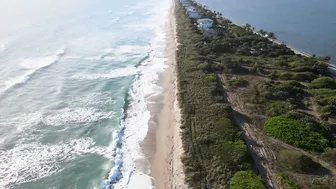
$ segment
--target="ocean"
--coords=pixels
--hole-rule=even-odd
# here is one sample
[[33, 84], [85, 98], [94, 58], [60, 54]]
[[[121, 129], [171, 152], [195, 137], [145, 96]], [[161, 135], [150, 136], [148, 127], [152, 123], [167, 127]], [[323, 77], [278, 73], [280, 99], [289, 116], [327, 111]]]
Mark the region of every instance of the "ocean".
[[315, 54], [321, 56], [331, 56], [333, 60], [332, 63], [336, 65], [336, 20], [334, 19], [336, 15], [336, 1], [332, 0], [325, 0], [321, 1], [317, 0], [283, 0], [279, 1], [273, 0], [256, 0], [252, 1], [248, 0], [197, 0], [202, 4], [206, 5], [211, 9], [222, 13], [223, 16], [239, 24], [244, 24], [248, 23], [257, 29], [263, 29], [267, 31], [271, 31], [275, 33], [278, 39], [293, 47], [310, 54]]
[[127, 188], [145, 189], [152, 188], [152, 179], [149, 175], [149, 166], [140, 146], [141, 142], [147, 134], [149, 120], [151, 116], [148, 107], [151, 97], [161, 94], [163, 89], [158, 85], [159, 74], [165, 69], [164, 53], [166, 45], [165, 26], [171, 4], [171, 0], [127, 0], [123, 1], [97, 0], [55, 0], [12, 0], [0, 2], [0, 189], [60, 189]]

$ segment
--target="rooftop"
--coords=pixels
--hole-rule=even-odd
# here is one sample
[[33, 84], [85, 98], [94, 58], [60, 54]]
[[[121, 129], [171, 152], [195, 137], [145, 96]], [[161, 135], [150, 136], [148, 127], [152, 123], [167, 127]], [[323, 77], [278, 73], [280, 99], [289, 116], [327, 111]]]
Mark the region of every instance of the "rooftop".
[[200, 23], [198, 24], [203, 23], [211, 23], [212, 25], [213, 21], [212, 19], [204, 18], [202, 19], [197, 20], [197, 23]]

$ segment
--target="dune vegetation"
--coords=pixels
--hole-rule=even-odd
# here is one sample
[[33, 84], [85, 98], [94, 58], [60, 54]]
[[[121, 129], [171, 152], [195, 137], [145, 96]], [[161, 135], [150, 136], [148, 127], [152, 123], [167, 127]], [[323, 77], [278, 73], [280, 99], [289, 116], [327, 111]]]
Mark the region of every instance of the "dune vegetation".
[[[336, 183], [327, 176], [322, 179], [311, 173], [308, 167], [312, 166], [318, 168], [319, 163], [315, 159], [322, 160], [325, 166], [334, 163], [336, 141], [334, 137], [336, 133], [336, 102], [335, 98], [336, 80], [330, 77], [325, 62], [327, 58], [312, 56], [308, 57], [296, 53], [284, 44], [273, 41], [277, 38], [273, 32], [257, 31], [250, 25], [238, 25], [223, 17], [220, 13], [212, 11], [201, 5], [191, 1], [192, 5], [196, 7], [203, 18], [209, 18], [214, 21], [213, 28], [218, 34], [212, 37], [204, 37], [204, 31], [199, 29], [193, 20], [188, 17], [185, 10], [180, 4], [176, 3], [175, 13], [177, 24], [177, 36], [179, 45], [177, 52], [177, 64], [179, 99], [182, 112], [182, 139], [185, 152], [182, 158], [187, 183], [192, 188], [198, 189], [209, 188], [229, 188], [240, 189], [260, 187], [264, 188], [260, 178], [252, 169], [254, 162], [245, 142], [243, 132], [236, 122], [236, 111], [232, 105], [243, 107], [244, 118], [252, 125], [258, 136], [268, 143], [264, 148], [271, 154], [277, 154], [277, 158], [269, 159], [270, 169], [275, 173], [272, 179], [277, 185], [286, 188], [336, 187]], [[321, 182], [317, 185], [311, 182], [306, 175], [310, 176]], [[233, 102], [228, 100], [228, 91], [235, 97]], [[304, 155], [299, 151], [305, 151], [309, 156]]]
[[[243, 141], [241, 133], [234, 121], [232, 115], [232, 109], [230, 104], [225, 103], [222, 86], [217, 74], [222, 68], [216, 66], [212, 57], [207, 55], [202, 47], [204, 40], [201, 33], [186, 15], [184, 9], [178, 5], [176, 7], [178, 41], [179, 45], [177, 55], [179, 98], [181, 106], [183, 122], [182, 123], [182, 137], [185, 154], [181, 161], [184, 163], [186, 177], [188, 183], [191, 188], [229, 188], [231, 179], [236, 172], [241, 171], [251, 171], [251, 159], [246, 146]], [[255, 177], [246, 179], [251, 180], [256, 179], [256, 183], [261, 181], [255, 174]]]

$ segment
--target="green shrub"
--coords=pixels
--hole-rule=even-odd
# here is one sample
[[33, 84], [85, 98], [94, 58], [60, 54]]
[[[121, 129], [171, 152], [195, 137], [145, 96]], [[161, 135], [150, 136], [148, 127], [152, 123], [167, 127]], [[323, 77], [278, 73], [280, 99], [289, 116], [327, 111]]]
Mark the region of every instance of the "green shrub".
[[278, 157], [281, 166], [287, 170], [288, 170], [300, 173], [308, 173], [311, 171], [318, 169], [320, 166], [319, 164], [315, 162], [309, 157], [305, 155], [300, 152], [293, 150], [282, 150], [281, 152], [280, 150], [279, 159]]
[[288, 176], [282, 173], [279, 173], [277, 176], [278, 183], [279, 183], [281, 188], [286, 189], [301, 189], [301, 187], [292, 181], [290, 180]]
[[279, 77], [279, 79], [284, 80], [292, 80], [294, 76], [293, 73], [289, 72], [283, 72], [285, 73], [281, 73]]
[[207, 75], [207, 79], [211, 81], [216, 81], [216, 75], [212, 73], [208, 74]]
[[329, 144], [327, 139], [320, 133], [315, 131], [311, 128], [311, 124], [307, 124], [307, 122], [300, 120], [296, 120], [283, 116], [277, 116], [268, 119], [265, 124], [264, 128], [266, 132], [275, 137], [285, 142], [307, 150], [319, 151], [323, 151]]
[[298, 73], [294, 74], [294, 78], [292, 79], [299, 81], [307, 81], [309, 82], [317, 78], [317, 75], [313, 74], [315, 73], [307, 72], [300, 72], [302, 73]]
[[287, 82], [268, 82], [263, 86], [263, 90], [264, 90], [263, 94], [266, 99], [273, 100], [285, 100], [292, 99], [293, 103], [300, 103], [305, 94], [305, 92], [303, 89], [303, 87], [299, 82], [295, 81], [289, 81]]
[[292, 80], [303, 81], [307, 81], [309, 82], [317, 78], [317, 77], [314, 73], [308, 72], [301, 72], [297, 73], [289, 72], [286, 72], [282, 73], [279, 77], [280, 79], [285, 80]]
[[248, 85], [248, 81], [242, 78], [236, 77], [237, 78], [230, 79], [229, 82], [230, 87], [236, 88], [237, 87], [246, 87]]
[[286, 102], [279, 101], [275, 101], [277, 102], [274, 102], [268, 105], [267, 108], [266, 114], [269, 116], [275, 116], [279, 115], [284, 114], [292, 110], [293, 108], [294, 107], [290, 104]]
[[312, 84], [311, 82], [310, 88], [315, 89], [325, 88], [336, 89], [336, 80], [330, 77], [321, 77], [319, 78], [318, 78], [312, 81]]
[[264, 189], [265, 187], [262, 182], [260, 178], [261, 177], [259, 177], [251, 171], [240, 171], [236, 173], [235, 173], [230, 182], [230, 189]]

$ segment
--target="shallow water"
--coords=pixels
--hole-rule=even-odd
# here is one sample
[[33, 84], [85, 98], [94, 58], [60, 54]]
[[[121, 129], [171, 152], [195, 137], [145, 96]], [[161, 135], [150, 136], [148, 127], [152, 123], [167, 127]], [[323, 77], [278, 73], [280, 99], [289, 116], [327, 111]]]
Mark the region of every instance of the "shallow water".
[[124, 187], [142, 189], [151, 187], [151, 178], [145, 173], [140, 172], [135, 162], [140, 159], [144, 159], [139, 144], [146, 134], [150, 116], [147, 109], [148, 97], [161, 93], [162, 89], [156, 85], [158, 73], [164, 70], [165, 28], [170, 1], [146, 0], [128, 0], [119, 2], [107, 1], [81, 0], [68, 1], [34, 0], [29, 1], [14, 0], [0, 2], [0, 151], [0, 188], [82, 188], [107, 188], [112, 185], [116, 188]]

